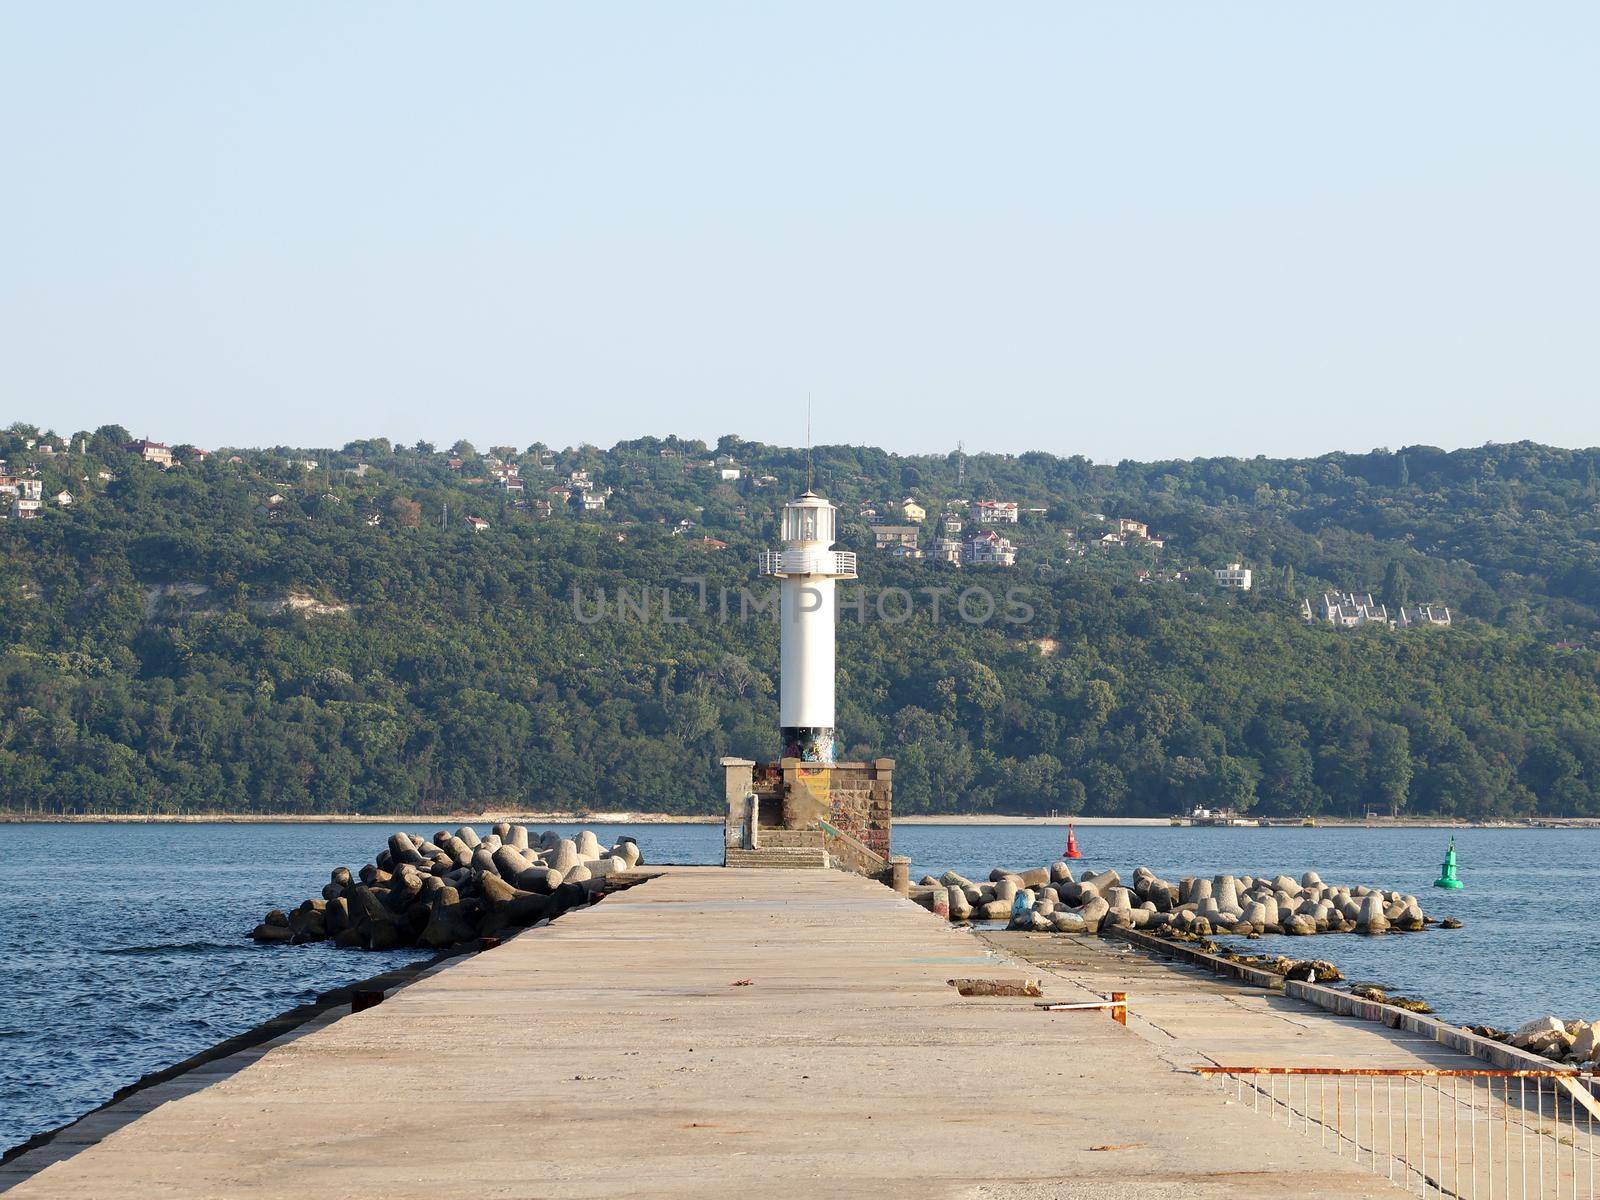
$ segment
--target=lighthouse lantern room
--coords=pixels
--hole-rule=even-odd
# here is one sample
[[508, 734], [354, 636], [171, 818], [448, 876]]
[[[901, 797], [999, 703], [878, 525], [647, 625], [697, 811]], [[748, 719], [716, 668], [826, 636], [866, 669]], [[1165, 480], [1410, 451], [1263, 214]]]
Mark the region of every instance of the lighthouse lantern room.
[[780, 580], [780, 723], [784, 758], [830, 763], [835, 759], [835, 678], [836, 580], [856, 578], [855, 554], [831, 549], [836, 537], [837, 510], [827, 500], [808, 491], [783, 506], [781, 517], [782, 550], [762, 552], [760, 573]]

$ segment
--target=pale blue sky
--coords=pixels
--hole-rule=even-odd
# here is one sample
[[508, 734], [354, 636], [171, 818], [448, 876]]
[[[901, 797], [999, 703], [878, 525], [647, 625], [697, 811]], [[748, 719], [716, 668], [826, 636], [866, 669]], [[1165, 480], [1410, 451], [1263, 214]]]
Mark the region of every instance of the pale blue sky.
[[153, 3], [3, 2], [0, 17], [0, 415], [69, 429], [115, 421], [155, 437], [209, 444], [339, 444], [353, 437], [602, 444], [647, 433], [801, 442], [809, 391], [820, 441], [873, 443], [904, 451], [1043, 449], [1102, 458], [1317, 452], [1419, 442], [1455, 446], [1526, 437], [1568, 445], [1598, 444], [1600, 10], [1592, 4], [1378, 3], [899, 4]]

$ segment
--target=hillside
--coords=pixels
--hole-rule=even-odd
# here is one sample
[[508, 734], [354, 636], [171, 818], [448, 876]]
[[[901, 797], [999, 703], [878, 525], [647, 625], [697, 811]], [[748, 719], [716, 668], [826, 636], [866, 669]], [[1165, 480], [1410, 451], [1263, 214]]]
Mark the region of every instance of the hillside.
[[[777, 629], [770, 617], [739, 620], [740, 587], [758, 597], [754, 553], [773, 544], [776, 508], [805, 484], [806, 452], [725, 439], [717, 445], [650, 438], [601, 449], [395, 447], [380, 438], [331, 449], [175, 449], [171, 468], [140, 459], [122, 428], [55, 439], [20, 425], [0, 436], [1, 476], [38, 482], [38, 516], [0, 522], [0, 804], [20, 811], [426, 811], [490, 805], [707, 810], [718, 755], [775, 753]], [[867, 602], [841, 619], [840, 722], [844, 752], [893, 754], [900, 811], [983, 811], [1158, 815], [1208, 802], [1272, 812], [1600, 813], [1600, 515], [1595, 472], [1600, 453], [1521, 444], [1448, 452], [1423, 447], [1303, 460], [1210, 460], [1106, 466], [1051, 455], [907, 457], [869, 448], [821, 447], [813, 456], [817, 487], [838, 504], [867, 589], [905, 588], [915, 613]], [[931, 551], [946, 510], [969, 522], [973, 499], [1017, 502], [1014, 566], [950, 565], [877, 551], [867, 516], [910, 497], [928, 513], [916, 540]], [[1451, 626], [1337, 628], [1301, 615], [1328, 590], [1373, 592], [1375, 606], [1448, 605]], [[973, 585], [1016, 595], [1032, 610], [1025, 622], [961, 620], [954, 594]], [[1210, 570], [1238, 560], [1255, 571], [1251, 592], [1218, 589]], [[928, 588], [951, 588], [935, 618]], [[1119, 533], [1118, 518], [1145, 526], [1149, 536]], [[645, 585], [653, 618], [638, 619]]]

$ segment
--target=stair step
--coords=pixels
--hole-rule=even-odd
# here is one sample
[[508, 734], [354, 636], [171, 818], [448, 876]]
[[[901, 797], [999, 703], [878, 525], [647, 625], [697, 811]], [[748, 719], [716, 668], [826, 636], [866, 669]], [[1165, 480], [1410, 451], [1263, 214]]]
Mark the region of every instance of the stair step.
[[730, 867], [793, 869], [826, 869], [829, 865], [827, 853], [821, 849], [805, 848], [763, 848], [754, 850], [728, 849], [725, 854], [725, 866]]
[[824, 849], [824, 841], [822, 831], [816, 830], [762, 829], [760, 833], [760, 850], [801, 848], [820, 850]]

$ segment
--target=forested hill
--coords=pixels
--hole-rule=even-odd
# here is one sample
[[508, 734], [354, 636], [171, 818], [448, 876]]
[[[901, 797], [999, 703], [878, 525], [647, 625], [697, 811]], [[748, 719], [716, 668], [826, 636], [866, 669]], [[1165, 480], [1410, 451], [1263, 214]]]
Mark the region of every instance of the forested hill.
[[[650, 438], [602, 449], [396, 447], [381, 438], [332, 449], [173, 449], [174, 466], [144, 461], [123, 428], [57, 438], [20, 424], [0, 436], [6, 520], [0, 522], [0, 805], [20, 811], [435, 811], [492, 806], [709, 811], [720, 794], [716, 757], [775, 755], [777, 628], [770, 616], [740, 620], [740, 586], [759, 600], [755, 552], [774, 544], [777, 507], [805, 485], [805, 452], [724, 438], [718, 445]], [[1044, 454], [905, 457], [870, 448], [822, 447], [813, 456], [817, 488], [841, 506], [844, 548], [859, 550], [865, 601], [841, 617], [840, 750], [897, 758], [897, 809], [1151, 815], [1220, 803], [1272, 814], [1397, 812], [1600, 814], [1600, 525], [1595, 452], [1519, 444], [1450, 452], [1423, 447], [1303, 460], [1223, 459], [1103, 466]], [[905, 499], [927, 511], [915, 537], [925, 550], [972, 533], [970, 501], [1016, 502], [1020, 523], [996, 527], [1016, 548], [1014, 567], [897, 559], [876, 547], [870, 520], [902, 522]], [[1320, 618], [1324, 591], [1374, 592], [1374, 605], [1450, 607], [1451, 625], [1335, 627]], [[974, 586], [1001, 596], [1000, 617], [965, 621], [953, 599]], [[1237, 561], [1256, 573], [1249, 593], [1219, 589], [1211, 571]], [[32, 518], [20, 510], [29, 489], [43, 500]]]

